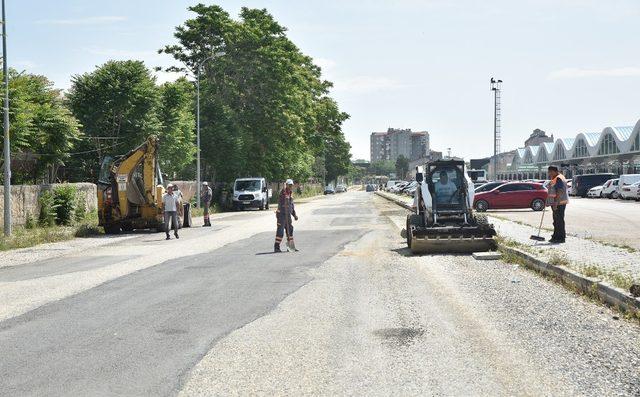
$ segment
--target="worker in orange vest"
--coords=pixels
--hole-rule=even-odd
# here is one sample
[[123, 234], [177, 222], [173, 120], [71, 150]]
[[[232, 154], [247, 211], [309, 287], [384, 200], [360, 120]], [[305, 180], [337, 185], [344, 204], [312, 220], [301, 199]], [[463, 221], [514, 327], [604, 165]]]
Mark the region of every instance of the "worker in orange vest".
[[565, 212], [569, 199], [568, 200], [567, 183], [565, 177], [560, 173], [558, 167], [554, 166], [548, 166], [548, 174], [551, 181], [548, 186], [548, 199], [547, 204], [552, 207], [553, 217], [553, 221], [554, 231], [552, 237], [548, 242], [556, 244], [564, 243], [566, 238], [565, 223]]

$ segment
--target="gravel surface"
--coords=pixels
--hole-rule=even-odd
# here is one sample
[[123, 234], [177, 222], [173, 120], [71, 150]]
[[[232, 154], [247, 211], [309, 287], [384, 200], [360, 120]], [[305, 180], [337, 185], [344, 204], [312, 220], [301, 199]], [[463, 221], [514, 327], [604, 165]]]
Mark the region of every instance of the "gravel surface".
[[[640, 252], [612, 246], [587, 238], [575, 236], [567, 236], [566, 243], [559, 245], [551, 245], [547, 242], [535, 242], [530, 239], [530, 235], [537, 235], [538, 231], [536, 227], [514, 221], [503, 219], [505, 212], [487, 212], [499, 235], [520, 244], [526, 249], [542, 259], [550, 260], [555, 255], [567, 260], [566, 265], [577, 271], [584, 271], [585, 267], [596, 267], [603, 273], [601, 277], [608, 281], [612, 281], [616, 276], [620, 275], [635, 280], [636, 283], [640, 283]], [[638, 204], [629, 202], [620, 203], [599, 200], [600, 205], [613, 205], [632, 206]], [[407, 196], [389, 195], [410, 204], [413, 200]], [[575, 199], [576, 202], [581, 203], [597, 204], [598, 200]], [[551, 233], [543, 229], [541, 236], [549, 238]], [[607, 224], [607, 228], [620, 228], [619, 224]], [[529, 211], [529, 216], [532, 212], [539, 220], [542, 213]], [[628, 233], [639, 233], [639, 231], [632, 228]], [[550, 217], [548, 212], [546, 218]], [[512, 218], [515, 213], [511, 213]]]
[[526, 270], [498, 261], [476, 261], [467, 256], [409, 256], [398, 235], [405, 218], [388, 202], [376, 197], [376, 206], [392, 220], [386, 228], [377, 227], [312, 273], [314, 279], [286, 299], [271, 313], [232, 333], [216, 345], [193, 370], [182, 391], [182, 395], [580, 395], [638, 395], [640, 391], [640, 348], [637, 324], [614, 319], [614, 312], [590, 302]]

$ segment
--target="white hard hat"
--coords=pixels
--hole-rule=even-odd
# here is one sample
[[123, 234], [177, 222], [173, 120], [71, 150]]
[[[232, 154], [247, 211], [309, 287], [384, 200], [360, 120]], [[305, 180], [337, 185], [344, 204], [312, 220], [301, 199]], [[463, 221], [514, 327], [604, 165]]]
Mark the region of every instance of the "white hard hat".
[[286, 185], [293, 185], [294, 183], [292, 179], [287, 179], [286, 181]]
[[206, 182], [202, 182], [202, 185], [208, 186], [208, 182], [204, 181]]

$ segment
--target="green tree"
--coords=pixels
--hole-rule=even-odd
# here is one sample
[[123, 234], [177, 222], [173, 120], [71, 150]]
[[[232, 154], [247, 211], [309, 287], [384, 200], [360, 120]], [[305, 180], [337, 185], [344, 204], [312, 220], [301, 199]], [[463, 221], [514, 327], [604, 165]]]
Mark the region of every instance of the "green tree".
[[87, 138], [81, 149], [92, 153], [74, 158], [74, 168], [80, 171], [75, 175], [77, 179], [95, 178], [101, 161], [105, 156], [123, 154], [139, 145], [151, 134], [160, 134], [161, 124], [158, 117], [159, 91], [150, 70], [140, 61], [127, 60], [129, 61], [109, 61], [92, 72], [72, 77], [72, 85], [67, 97], [68, 103], [74, 115], [83, 124], [83, 131]]
[[399, 155], [396, 160], [395, 165], [396, 174], [398, 178], [403, 179], [405, 178], [409, 168], [409, 160], [403, 155]]
[[376, 161], [371, 163], [369, 170], [374, 175], [388, 175], [393, 172], [395, 172], [395, 165], [393, 161], [389, 160], [382, 160]]
[[[285, 29], [265, 10], [242, 8], [239, 19], [234, 20], [220, 7], [199, 4], [189, 8], [197, 15], [177, 28], [175, 34], [179, 44], [164, 47], [161, 51], [172, 55], [185, 65], [185, 69], [195, 72], [198, 65], [214, 53], [225, 51], [216, 61], [204, 63], [201, 76], [203, 159], [206, 172], [220, 180], [228, 181], [240, 175], [259, 174], [273, 180], [281, 180], [288, 177], [303, 181], [313, 174], [317, 156], [325, 157], [328, 173], [331, 163], [335, 164], [336, 172], [341, 172], [346, 144], [343, 138], [330, 135], [342, 135], [339, 126], [347, 116], [336, 109], [329, 109], [327, 93], [331, 84], [321, 79], [320, 69], [287, 38]], [[334, 161], [328, 151], [330, 146], [340, 157], [339, 161]], [[331, 117], [339, 119], [337, 132], [332, 130]]]
[[193, 174], [185, 175], [180, 175], [189, 165], [193, 164], [196, 150], [194, 126], [195, 122], [194, 111], [194, 85], [182, 77], [175, 82], [163, 84], [160, 88], [160, 103], [158, 115], [161, 126], [159, 135], [160, 141], [160, 148], [159, 159], [162, 171], [174, 178], [182, 177], [193, 178]]
[[14, 70], [10, 70], [9, 81], [10, 97], [9, 108], [12, 143], [11, 151], [15, 164], [12, 171], [14, 183], [26, 183], [55, 182], [58, 177], [59, 168], [65, 164], [70, 157], [70, 153], [77, 145], [81, 137], [78, 120], [74, 117], [65, 106], [61, 98], [61, 91], [53, 88], [53, 84], [44, 76], [23, 73], [19, 74]]

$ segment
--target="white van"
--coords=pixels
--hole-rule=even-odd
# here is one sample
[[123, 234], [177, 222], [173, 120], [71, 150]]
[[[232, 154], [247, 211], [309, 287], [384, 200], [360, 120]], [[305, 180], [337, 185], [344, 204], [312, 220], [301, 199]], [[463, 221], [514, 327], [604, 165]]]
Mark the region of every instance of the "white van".
[[264, 178], [257, 177], [253, 178], [240, 178], [235, 180], [233, 190], [233, 210], [241, 210], [245, 208], [258, 208], [261, 210], [269, 209], [269, 199], [272, 193], [268, 187]]
[[633, 184], [640, 181], [640, 174], [624, 174], [619, 177], [618, 189], [617, 187], [618, 198], [627, 199], [635, 198], [635, 196], [628, 191], [624, 190], [623, 188]]
[[602, 191], [602, 197], [609, 198], [618, 198], [618, 194], [617, 189], [618, 191], [619, 178], [614, 178], [616, 179], [610, 179], [604, 183]]
[[389, 191], [389, 189], [393, 187], [402, 182], [404, 182], [401, 180], [389, 180], [386, 184], [384, 190]]

